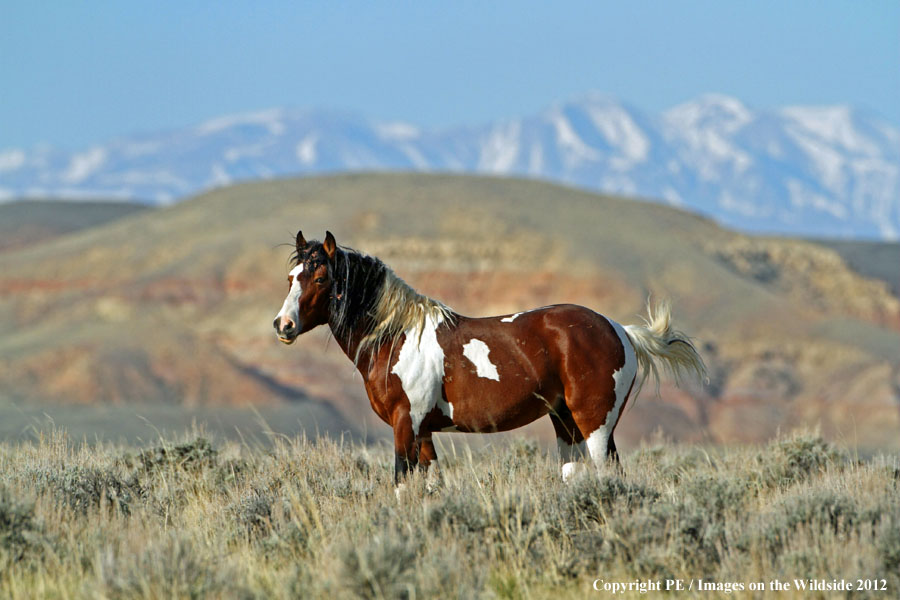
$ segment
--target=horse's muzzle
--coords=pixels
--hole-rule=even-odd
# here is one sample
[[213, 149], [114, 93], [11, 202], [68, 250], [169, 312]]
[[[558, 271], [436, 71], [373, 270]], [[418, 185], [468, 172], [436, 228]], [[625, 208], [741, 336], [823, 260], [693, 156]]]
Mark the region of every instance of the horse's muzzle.
[[276, 331], [277, 336], [280, 341], [286, 344], [291, 344], [295, 341], [299, 334], [299, 329], [296, 324], [290, 318], [278, 316], [274, 321], [273, 325]]

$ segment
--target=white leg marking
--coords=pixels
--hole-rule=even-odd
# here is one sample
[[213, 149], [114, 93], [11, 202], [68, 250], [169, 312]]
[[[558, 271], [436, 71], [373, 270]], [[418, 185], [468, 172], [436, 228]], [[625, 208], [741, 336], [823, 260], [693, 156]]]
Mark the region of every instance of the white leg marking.
[[609, 428], [608, 426], [610, 417], [608, 413], [606, 423], [590, 434], [587, 440], [588, 450], [592, 460], [598, 467], [605, 464], [609, 435]]
[[604, 424], [589, 435], [587, 439], [588, 450], [594, 463], [599, 466], [605, 464], [608, 441], [637, 373], [637, 359], [632, 345], [623, 327], [615, 321], [607, 319], [616, 332], [624, 349], [625, 359], [623, 366], [613, 373], [614, 387], [616, 396], [616, 400], [614, 405], [607, 414]]
[[476, 372], [479, 377], [496, 380], [500, 380], [496, 366], [490, 361], [489, 356], [490, 348], [482, 341], [477, 339], [473, 339], [463, 346], [463, 355], [471, 361], [476, 368]]
[[407, 485], [405, 482], [401, 482], [394, 488], [395, 494], [397, 501], [401, 501], [406, 494], [407, 489]]
[[441, 412], [452, 419], [452, 405], [443, 400], [441, 391], [444, 374], [444, 352], [437, 340], [436, 330], [443, 320], [440, 316], [436, 319], [428, 316], [420, 338], [418, 330], [413, 327], [405, 332], [405, 339], [396, 363], [391, 372], [399, 376], [404, 391], [410, 403], [410, 415], [414, 434], [418, 435], [422, 420], [437, 405]]
[[580, 471], [583, 470], [583, 463], [573, 462], [569, 462], [562, 465], [562, 478], [564, 483], [568, 482], [571, 479]]
[[578, 472], [581, 465], [580, 460], [583, 458], [585, 450], [585, 442], [581, 442], [573, 445], [568, 443], [563, 439], [557, 438], [557, 442], [560, 459], [562, 463], [562, 472], [563, 482], [567, 481]]

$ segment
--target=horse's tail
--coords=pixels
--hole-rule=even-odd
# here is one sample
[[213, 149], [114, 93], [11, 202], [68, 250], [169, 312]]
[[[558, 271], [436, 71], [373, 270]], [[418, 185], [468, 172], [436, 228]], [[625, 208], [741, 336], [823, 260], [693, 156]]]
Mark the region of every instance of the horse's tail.
[[657, 394], [659, 391], [659, 364], [675, 378], [677, 384], [682, 384], [685, 375], [696, 376], [701, 382], [707, 378], [707, 371], [703, 360], [688, 336], [672, 327], [671, 318], [671, 308], [667, 302], [657, 303], [655, 310], [648, 304], [648, 318], [644, 319], [644, 325], [628, 325], [624, 327], [633, 345], [641, 373], [634, 394], [634, 398], [649, 377], [655, 380]]

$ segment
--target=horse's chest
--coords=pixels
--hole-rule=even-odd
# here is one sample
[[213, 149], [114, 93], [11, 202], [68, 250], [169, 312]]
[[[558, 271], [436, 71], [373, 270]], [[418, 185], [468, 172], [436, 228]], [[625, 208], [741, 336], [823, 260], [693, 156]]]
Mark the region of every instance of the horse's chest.
[[418, 434], [422, 422], [429, 413], [437, 407], [443, 414], [452, 419], [453, 410], [443, 397], [442, 391], [444, 375], [445, 352], [438, 341], [436, 329], [440, 323], [429, 320], [422, 331], [410, 331], [406, 334], [396, 362], [391, 370], [400, 380], [403, 391], [409, 403], [409, 412], [414, 433]]

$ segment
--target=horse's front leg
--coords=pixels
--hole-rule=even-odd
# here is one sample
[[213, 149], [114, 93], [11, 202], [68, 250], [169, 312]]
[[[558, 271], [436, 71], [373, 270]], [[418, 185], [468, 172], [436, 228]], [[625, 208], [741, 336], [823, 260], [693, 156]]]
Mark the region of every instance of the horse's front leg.
[[393, 415], [393, 424], [395, 459], [394, 484], [398, 487], [417, 464], [418, 460], [417, 451], [417, 437], [413, 429], [408, 409], [399, 406]]

